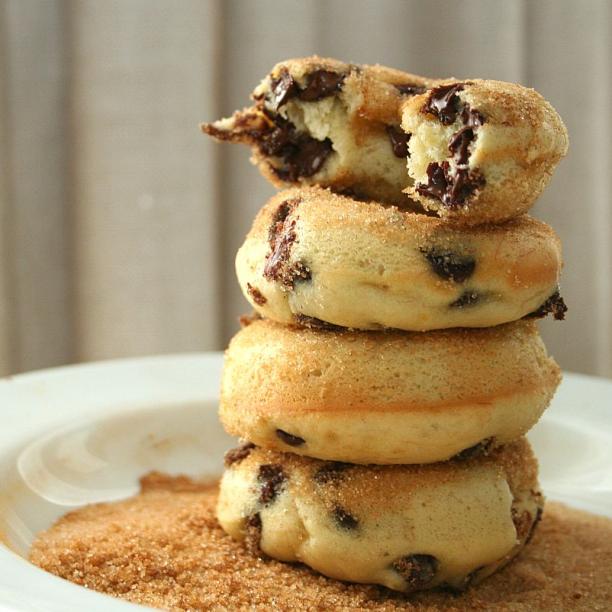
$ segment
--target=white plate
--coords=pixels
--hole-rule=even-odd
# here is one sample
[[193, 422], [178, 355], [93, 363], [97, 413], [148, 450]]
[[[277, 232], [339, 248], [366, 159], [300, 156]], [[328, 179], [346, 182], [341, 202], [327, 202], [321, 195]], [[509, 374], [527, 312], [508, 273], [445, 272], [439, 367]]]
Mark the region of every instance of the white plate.
[[[145, 608], [109, 598], [47, 574], [27, 562], [27, 551], [35, 535], [69, 510], [81, 504], [130, 496], [138, 490], [138, 478], [153, 469], [196, 476], [220, 474], [224, 451], [233, 443], [218, 423], [216, 404], [221, 366], [221, 353], [145, 358], [68, 367], [17, 376], [0, 381], [0, 612], [82, 612], [137, 611]], [[541, 464], [540, 478], [547, 497], [612, 518], [612, 381], [567, 374], [549, 410], [530, 435]]]

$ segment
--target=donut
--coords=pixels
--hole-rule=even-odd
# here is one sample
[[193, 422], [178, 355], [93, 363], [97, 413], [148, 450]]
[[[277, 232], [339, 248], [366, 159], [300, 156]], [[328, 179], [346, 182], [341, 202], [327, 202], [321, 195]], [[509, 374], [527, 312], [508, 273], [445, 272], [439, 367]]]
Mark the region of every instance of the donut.
[[232, 117], [200, 126], [204, 133], [220, 141], [239, 142], [252, 147], [252, 161], [276, 187], [317, 184], [361, 197], [410, 206], [410, 201], [402, 191], [408, 184], [406, 135], [400, 128], [402, 103], [411, 97], [442, 81], [420, 77], [380, 66], [362, 66], [316, 57], [290, 60], [277, 64], [251, 95], [255, 102], [253, 107], [235, 113]]
[[557, 289], [562, 263], [560, 240], [547, 224], [525, 215], [502, 224], [487, 224], [476, 227], [455, 226], [438, 218], [347, 198], [318, 187], [290, 189], [276, 194], [261, 210], [235, 260], [239, 283], [248, 301], [263, 316], [282, 323], [314, 324], [318, 322], [359, 329], [396, 328], [411, 331], [422, 331], [455, 327], [486, 327], [552, 311], [558, 319], [563, 317], [565, 307]]
[[354, 582], [380, 584], [395, 590], [408, 592], [441, 586], [461, 589], [477, 583], [500, 568], [517, 555], [532, 535], [542, 512], [543, 498], [537, 484], [537, 464], [527, 441], [523, 438], [497, 449], [489, 455], [424, 466], [367, 466], [325, 461], [262, 449], [248, 443], [226, 455], [227, 468], [221, 481], [217, 510], [217, 516], [222, 528], [254, 554], [288, 562], [300, 561], [331, 578]]
[[291, 326], [256, 319], [235, 335], [226, 349], [220, 396], [220, 418], [228, 433], [263, 447], [322, 459], [364, 464], [421, 464], [446, 460], [458, 454], [467, 455], [487, 450], [521, 436], [537, 421], [549, 403], [560, 380], [559, 367], [548, 357], [535, 320], [524, 320], [490, 328], [441, 330], [428, 332], [329, 330]]
[[457, 223], [472, 224], [502, 221], [522, 214], [531, 208], [548, 184], [555, 168], [568, 149], [568, 135], [562, 120], [552, 107], [536, 91], [517, 85], [498, 81], [475, 79], [443, 84], [406, 101], [402, 108], [402, 129], [411, 135], [409, 141], [408, 172], [414, 183], [407, 188], [407, 193], [426, 208], [445, 218], [453, 218]]

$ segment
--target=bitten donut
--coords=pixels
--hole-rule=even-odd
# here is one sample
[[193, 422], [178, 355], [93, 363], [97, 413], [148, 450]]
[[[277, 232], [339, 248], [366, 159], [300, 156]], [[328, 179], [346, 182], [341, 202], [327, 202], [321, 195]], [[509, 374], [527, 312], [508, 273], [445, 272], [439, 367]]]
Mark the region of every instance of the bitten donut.
[[407, 101], [402, 108], [402, 128], [409, 136], [408, 172], [415, 183], [406, 191], [427, 209], [465, 224], [502, 221], [524, 213], [534, 204], [550, 181], [553, 171], [568, 149], [568, 135], [562, 120], [552, 107], [534, 90], [504, 82], [476, 79], [442, 85]]
[[381, 584], [395, 590], [408, 592], [439, 586], [463, 588], [480, 581], [504, 565], [518, 553], [530, 538], [541, 515], [543, 499], [537, 484], [537, 465], [528, 443], [522, 439], [498, 449], [488, 456], [424, 466], [362, 466], [316, 460], [245, 445], [227, 454], [227, 468], [221, 482], [217, 513], [220, 524], [229, 535], [245, 544], [251, 552], [284, 561], [299, 561], [332, 578], [356, 582]]
[[254, 320], [232, 339], [225, 355], [220, 398], [220, 419], [229, 433], [267, 448], [281, 450], [323, 459], [365, 464], [419, 464], [446, 460], [461, 452], [464, 456], [508, 442], [524, 434], [540, 418], [560, 381], [560, 371], [553, 359], [548, 357], [535, 321], [525, 320], [485, 329], [459, 329], [425, 332], [371, 332], [344, 330], [331, 331], [283, 325], [267, 320]]
[[406, 168], [407, 136], [400, 127], [402, 103], [412, 96], [424, 92], [431, 86], [441, 82], [379, 66], [362, 66], [316, 57], [290, 60], [277, 64], [254, 92], [255, 106], [235, 113], [232, 117], [201, 126], [204, 132], [220, 141], [240, 142], [253, 147], [253, 161], [270, 181], [278, 187], [299, 184], [309, 185], [318, 184], [361, 197], [407, 205], [411, 203], [403, 192], [409, 181]]
[[279, 192], [260, 212], [236, 259], [237, 277], [245, 296], [257, 311], [266, 317], [282, 323], [328, 324], [359, 329], [395, 328], [414, 331], [460, 327], [487, 327], [519, 319], [527, 315], [540, 316], [552, 311], [558, 319], [563, 317], [565, 307], [558, 293], [558, 281], [562, 265], [560, 241], [549, 225], [525, 215], [498, 225], [488, 224], [476, 227], [457, 227], [438, 218], [354, 200], [320, 188], [302, 188]]

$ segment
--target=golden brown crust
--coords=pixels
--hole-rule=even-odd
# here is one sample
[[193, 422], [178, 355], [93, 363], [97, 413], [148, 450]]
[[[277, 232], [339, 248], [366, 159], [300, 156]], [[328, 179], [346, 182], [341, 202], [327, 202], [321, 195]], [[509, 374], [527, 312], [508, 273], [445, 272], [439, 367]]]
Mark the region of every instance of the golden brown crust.
[[[344, 463], [328, 462], [255, 448], [237, 455], [222, 477], [217, 515], [224, 530], [237, 540], [252, 544], [253, 536], [246, 527], [255, 515], [259, 529], [254, 542], [265, 555], [285, 561], [301, 561], [327, 576], [357, 582], [378, 583], [400, 591], [415, 591], [444, 584], [459, 588], [468, 583], [475, 584], [499, 569], [518, 553], [531, 535], [541, 513], [543, 501], [537, 482], [537, 464], [526, 439], [519, 439], [485, 455], [422, 466], [358, 466]], [[403, 570], [408, 562], [416, 573], [408, 577]]]
[[[552, 397], [561, 377], [558, 366], [547, 355], [534, 321], [524, 321], [478, 330], [457, 329], [422, 333], [390, 332], [329, 331], [295, 328], [264, 320], [252, 324], [235, 336], [226, 352], [220, 402], [220, 417], [229, 433], [271, 449], [285, 450], [314, 457], [359, 463], [426, 463], [443, 460], [490, 437], [502, 443], [524, 434], [537, 420]], [[293, 447], [279, 438], [278, 429], [304, 441]]]
[[[233, 117], [202, 126], [203, 131], [219, 140], [245, 143], [253, 148], [253, 161], [273, 184], [280, 188], [296, 184], [315, 185], [417, 210], [424, 208], [466, 225], [506, 220], [526, 212], [541, 195], [568, 146], [567, 131], [557, 112], [535, 91], [512, 83], [478, 79], [466, 81], [431, 79], [377, 66], [360, 66], [326, 58], [311, 57], [278, 63], [254, 92], [255, 106], [236, 113]], [[468, 114], [451, 112], [452, 120], [441, 125], [430, 103], [432, 94], [442, 88], [457, 87], [451, 108], [468, 109]], [[311, 84], [318, 73], [337, 75], [326, 88], [321, 85], [313, 96]]]
[[[519, 319], [536, 311], [557, 291], [562, 262], [560, 242], [554, 231], [544, 223], [526, 215], [503, 224], [463, 228], [437, 218], [350, 199], [319, 188], [288, 189], [274, 196], [259, 213], [236, 259], [238, 279], [245, 296], [262, 315], [282, 323], [292, 323], [314, 318], [335, 325], [360, 329], [395, 328], [416, 331], [457, 327], [486, 327]], [[271, 262], [279, 263], [272, 271]]]

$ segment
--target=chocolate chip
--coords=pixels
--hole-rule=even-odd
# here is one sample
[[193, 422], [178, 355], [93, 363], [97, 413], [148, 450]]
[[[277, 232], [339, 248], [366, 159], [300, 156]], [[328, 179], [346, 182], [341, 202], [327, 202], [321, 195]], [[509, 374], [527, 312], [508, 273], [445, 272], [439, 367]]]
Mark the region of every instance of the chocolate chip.
[[454, 209], [463, 206], [469, 198], [474, 193], [486, 183], [480, 172], [476, 170], [471, 172], [466, 168], [459, 168], [459, 165], [456, 170], [456, 174], [453, 181], [450, 182], [450, 190], [446, 198], [442, 198], [442, 202], [446, 204], [448, 208]]
[[314, 475], [314, 480], [317, 484], [324, 485], [337, 484], [345, 478], [347, 470], [354, 466], [352, 464], [344, 462], [328, 461], [322, 467], [318, 468]]
[[552, 295], [535, 311], [527, 315], [526, 318], [542, 318], [552, 313], [555, 320], [563, 320], [568, 309], [558, 290]]
[[333, 151], [332, 143], [329, 137], [322, 141], [317, 140], [313, 138], [307, 138], [302, 141], [295, 154], [287, 157], [285, 161], [287, 162], [289, 170], [288, 171], [289, 180], [295, 182], [300, 177], [310, 177], [320, 170], [326, 160]]
[[468, 307], [472, 306], [477, 303], [480, 299], [479, 295], [475, 292], [467, 291], [460, 296], [457, 300], [450, 304], [450, 308], [459, 308]]
[[454, 83], [456, 84], [447, 85], [432, 89], [427, 102], [420, 112], [432, 114], [437, 117], [439, 121], [445, 125], [450, 125], [460, 118], [464, 128], [472, 127], [484, 124], [484, 119], [478, 111], [471, 110], [468, 104], [461, 101], [457, 93], [462, 91], [467, 83]]
[[489, 437], [484, 439], [477, 444], [463, 450], [453, 456], [452, 459], [457, 459], [461, 460], [471, 458], [482, 454], [486, 454], [490, 450], [492, 446], [494, 441], [494, 437]]
[[291, 248], [298, 237], [295, 230], [296, 219], [291, 217], [291, 213], [300, 202], [299, 198], [282, 202], [277, 209], [268, 233], [268, 239], [270, 246], [270, 252], [266, 254], [266, 261], [264, 267], [263, 276], [268, 280], [281, 282], [284, 289], [291, 290], [296, 279], [311, 280], [311, 270], [302, 262], [298, 261], [290, 262]]
[[407, 134], [400, 128], [396, 126], [388, 125], [386, 129], [388, 134], [393, 152], [396, 157], [405, 158], [409, 156], [408, 144], [411, 134]]
[[346, 73], [339, 73], [323, 70], [318, 70], [308, 75], [308, 82], [306, 86], [299, 95], [300, 99], [307, 102], [316, 101], [332, 95], [341, 89], [343, 82], [346, 77]]
[[224, 464], [227, 469], [234, 464], [241, 461], [247, 457], [250, 453], [252, 449], [256, 448], [256, 445], [250, 442], [245, 442], [238, 447], [227, 452], [224, 457]]
[[278, 78], [270, 78], [270, 92], [268, 98], [271, 106], [275, 109], [277, 109], [284, 105], [289, 99], [299, 94], [299, 89], [295, 81], [286, 68], [281, 68]]
[[480, 112], [471, 109], [466, 103], [462, 103], [457, 93], [463, 89], [465, 84], [458, 84], [443, 86], [431, 91], [428, 101], [423, 108], [421, 112], [433, 114], [445, 125], [450, 125], [460, 118], [463, 127], [451, 136], [448, 147], [455, 162], [455, 169], [452, 173], [450, 164], [447, 160], [441, 163], [433, 162], [428, 165], [427, 172], [428, 184], [420, 183], [415, 186], [417, 193], [434, 197], [450, 208], [456, 208], [465, 204], [466, 200], [479, 188], [483, 186], [485, 182], [481, 174], [477, 170], [469, 171], [469, 147], [475, 137], [475, 128], [482, 125], [486, 121]]
[[262, 306], [267, 303], [267, 298], [262, 294], [260, 290], [253, 286], [249, 283], [247, 283], [247, 293], [253, 300], [256, 304]]
[[418, 183], [415, 188], [418, 193], [431, 196], [441, 201], [450, 190], [447, 176], [450, 165], [447, 161], [440, 164], [433, 162], [428, 165], [427, 170], [428, 184]]
[[420, 86], [413, 84], [398, 84], [400, 85], [395, 85], [396, 89], [403, 95], [412, 96], [421, 94], [426, 92], [428, 88], [424, 86]]
[[305, 440], [301, 437], [290, 434], [285, 431], [280, 429], [276, 429], [276, 434], [278, 438], [286, 444], [290, 446], [295, 447], [300, 446], [305, 443]]
[[259, 150], [264, 156], [281, 158], [287, 167], [281, 168], [271, 165], [271, 170], [284, 181], [296, 182], [300, 177], [309, 177], [319, 171], [327, 158], [333, 150], [331, 140], [327, 139], [321, 141], [301, 132], [289, 121], [278, 115], [268, 115], [272, 122], [271, 126], [267, 125], [259, 132], [251, 132], [251, 137], [257, 145]]
[[454, 154], [457, 161], [457, 168], [466, 169], [469, 156], [469, 146], [473, 141], [475, 136], [473, 127], [465, 128], [459, 131], [452, 136], [449, 142], [449, 151]]
[[260, 495], [259, 500], [262, 505], [266, 506], [274, 501], [280, 492], [287, 478], [282, 465], [278, 464], [265, 464], [260, 466], [258, 474], [258, 482], [260, 486]]
[[462, 283], [471, 277], [474, 272], [476, 265], [476, 261], [469, 257], [459, 255], [453, 252], [446, 252], [421, 248], [420, 250], [426, 257], [432, 269], [436, 275], [445, 280], [450, 280], [457, 283]]
[[399, 559], [392, 563], [391, 567], [403, 578], [406, 584], [406, 589], [408, 592], [418, 590], [424, 588], [434, 579], [439, 567], [439, 562], [434, 556], [423, 554], [415, 554]]
[[287, 219], [283, 222], [281, 230], [277, 230], [271, 245], [271, 251], [266, 254], [266, 260], [263, 275], [267, 280], [276, 281], [283, 281], [287, 271], [291, 250], [297, 236], [295, 231], [296, 219]]
[[254, 556], [265, 557], [265, 556], [260, 547], [262, 528], [262, 522], [259, 513], [246, 516], [244, 527], [245, 531], [245, 539], [244, 543], [246, 550]]
[[337, 525], [346, 530], [356, 530], [359, 526], [359, 521], [347, 512], [341, 506], [336, 506], [333, 511], [333, 518]]
[[272, 126], [267, 126], [266, 130], [259, 135], [256, 139], [260, 152], [264, 155], [269, 156], [285, 158], [289, 157], [297, 151], [299, 139], [299, 135], [294, 125], [290, 122], [279, 117], [275, 117]]
[[486, 183], [478, 171], [470, 171], [466, 168], [457, 167], [454, 176], [451, 171], [449, 162], [445, 161], [440, 164], [432, 161], [427, 168], [428, 183], [419, 183], [415, 186], [415, 190], [422, 195], [427, 195], [439, 200], [449, 208], [454, 209], [464, 205], [469, 197], [480, 187]]
[[276, 245], [276, 241], [283, 228], [285, 221], [297, 205], [298, 206], [301, 202], [301, 198], [293, 198], [284, 201], [278, 206], [274, 214], [273, 219], [268, 232], [268, 240], [271, 249], [274, 249]]

